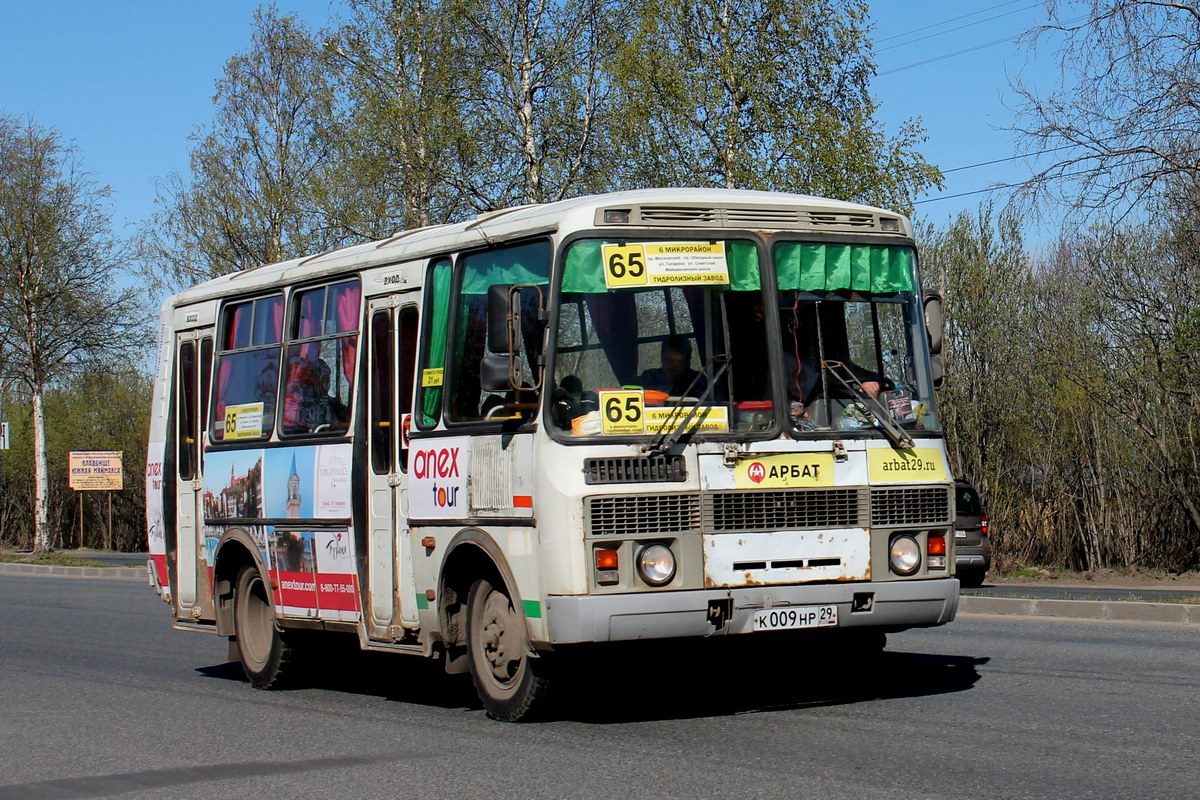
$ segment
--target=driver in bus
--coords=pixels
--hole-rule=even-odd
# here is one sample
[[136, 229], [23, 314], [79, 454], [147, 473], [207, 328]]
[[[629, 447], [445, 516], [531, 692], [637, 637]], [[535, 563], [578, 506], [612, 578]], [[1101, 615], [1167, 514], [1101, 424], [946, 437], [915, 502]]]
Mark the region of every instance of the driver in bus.
[[692, 347], [691, 340], [684, 336], [676, 334], [670, 336], [663, 341], [661, 352], [661, 368], [646, 370], [639, 378], [640, 385], [645, 389], [665, 392], [670, 396], [683, 396], [689, 393], [693, 396], [698, 396], [703, 393], [706, 387], [706, 381], [697, 371], [691, 368]]
[[[832, 375], [822, 381], [816, 304], [796, 303], [792, 309], [784, 311], [784, 340], [783, 355], [786, 383], [789, 400], [801, 403], [806, 410], [821, 396], [827, 383], [832, 397], [844, 397], [845, 390]], [[840, 361], [861, 385], [863, 392], [872, 398], [878, 398], [883, 386], [884, 377], [852, 362], [842, 348], [835, 345], [839, 330], [844, 331], [842, 304], [827, 303], [824, 311], [835, 313], [822, 313], [821, 331], [825, 336], [825, 361]]]

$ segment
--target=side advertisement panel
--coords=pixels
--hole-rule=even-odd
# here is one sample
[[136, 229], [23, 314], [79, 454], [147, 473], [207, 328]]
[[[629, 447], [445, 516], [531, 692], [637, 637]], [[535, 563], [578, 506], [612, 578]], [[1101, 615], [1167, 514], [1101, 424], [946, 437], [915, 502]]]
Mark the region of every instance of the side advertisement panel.
[[147, 544], [149, 559], [153, 565], [155, 577], [159, 586], [164, 588], [168, 587], [163, 510], [163, 465], [165, 450], [165, 443], [160, 441], [148, 443], [145, 489]]

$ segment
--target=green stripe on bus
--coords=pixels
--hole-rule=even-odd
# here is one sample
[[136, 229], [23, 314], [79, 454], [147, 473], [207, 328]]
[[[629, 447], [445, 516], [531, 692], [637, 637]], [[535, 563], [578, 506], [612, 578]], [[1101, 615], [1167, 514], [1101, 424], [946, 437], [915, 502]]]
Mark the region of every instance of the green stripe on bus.
[[420, 610], [427, 610], [429, 607], [429, 602], [424, 594], [417, 594], [416, 597], [417, 608]]
[[523, 603], [525, 615], [529, 618], [536, 618], [540, 619], [542, 615], [541, 605], [539, 601], [529, 600], [524, 600]]

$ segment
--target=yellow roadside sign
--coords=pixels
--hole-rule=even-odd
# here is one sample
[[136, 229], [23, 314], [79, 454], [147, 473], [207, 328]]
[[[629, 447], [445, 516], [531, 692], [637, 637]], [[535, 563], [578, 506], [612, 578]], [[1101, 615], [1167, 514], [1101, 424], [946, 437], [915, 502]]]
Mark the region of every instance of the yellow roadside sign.
[[119, 491], [123, 489], [123, 451], [69, 451], [69, 488], [79, 491]]

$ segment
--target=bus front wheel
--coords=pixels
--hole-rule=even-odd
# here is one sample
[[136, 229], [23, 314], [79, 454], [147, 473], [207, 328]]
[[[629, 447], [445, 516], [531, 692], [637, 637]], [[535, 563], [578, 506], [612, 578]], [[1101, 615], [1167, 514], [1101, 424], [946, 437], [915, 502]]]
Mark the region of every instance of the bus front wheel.
[[293, 650], [277, 625], [267, 587], [258, 569], [252, 566], [244, 566], [238, 574], [234, 593], [234, 628], [241, 666], [250, 683], [257, 688], [264, 689], [275, 688], [283, 684], [290, 675], [293, 664]]
[[516, 610], [508, 593], [502, 588], [485, 579], [476, 581], [470, 590], [468, 602], [467, 644], [470, 670], [475, 687], [489, 717], [501, 721], [514, 722], [532, 718], [542, 706], [549, 688], [549, 667], [545, 658], [534, 656], [528, 643], [523, 620]]

